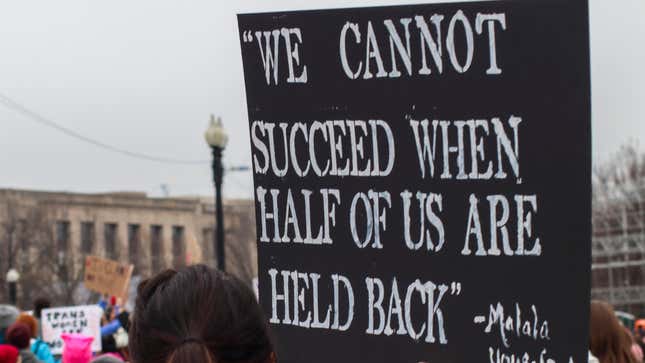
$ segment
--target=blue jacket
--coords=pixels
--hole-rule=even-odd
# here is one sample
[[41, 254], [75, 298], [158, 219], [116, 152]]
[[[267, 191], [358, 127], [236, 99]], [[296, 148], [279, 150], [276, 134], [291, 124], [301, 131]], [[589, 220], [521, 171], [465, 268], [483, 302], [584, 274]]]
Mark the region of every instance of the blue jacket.
[[40, 339], [36, 339], [31, 347], [31, 351], [38, 359], [44, 363], [56, 363], [56, 362], [47, 343]]
[[116, 319], [111, 322], [101, 327], [101, 336], [113, 335], [117, 332], [120, 327], [121, 329], [121, 325], [120, 320]]

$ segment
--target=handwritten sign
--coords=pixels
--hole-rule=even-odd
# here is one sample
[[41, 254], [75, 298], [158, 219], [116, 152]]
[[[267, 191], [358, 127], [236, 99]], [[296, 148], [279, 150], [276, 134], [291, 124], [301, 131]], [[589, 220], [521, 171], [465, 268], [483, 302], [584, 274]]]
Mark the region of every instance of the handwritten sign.
[[41, 319], [43, 339], [50, 347], [53, 354], [62, 354], [64, 344], [61, 338], [61, 334], [65, 333], [86, 335], [94, 338], [92, 345], [92, 351], [97, 352], [102, 350], [100, 330], [100, 322], [102, 314], [102, 310], [99, 306], [93, 305], [88, 306], [78, 306], [46, 309], [42, 311]]
[[133, 265], [122, 264], [116, 261], [101, 258], [94, 256], [87, 256], [85, 263], [84, 285], [89, 290], [104, 294], [125, 298], [129, 284], [133, 269]]
[[238, 20], [246, 87], [255, 189], [260, 301], [278, 338], [278, 354], [282, 362], [587, 362], [590, 261], [591, 158], [588, 6], [586, 1], [499, 1], [239, 15]]

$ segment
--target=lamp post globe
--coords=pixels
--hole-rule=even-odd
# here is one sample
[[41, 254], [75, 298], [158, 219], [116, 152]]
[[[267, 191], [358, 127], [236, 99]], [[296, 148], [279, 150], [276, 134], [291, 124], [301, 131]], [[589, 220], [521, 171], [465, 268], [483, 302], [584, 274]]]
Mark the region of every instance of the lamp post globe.
[[20, 278], [20, 275], [16, 269], [12, 268], [7, 272], [6, 276], [6, 280], [9, 286], [9, 298], [11, 305], [15, 305], [17, 301], [17, 284]]
[[223, 126], [221, 117], [216, 118], [211, 114], [209, 126], [205, 133], [205, 139], [209, 146], [216, 148], [224, 149], [228, 142], [228, 136]]
[[10, 283], [16, 283], [19, 281], [20, 277], [20, 275], [16, 269], [13, 268], [9, 270], [6, 275], [6, 281]]
[[222, 164], [222, 153], [228, 142], [228, 136], [222, 124], [222, 118], [211, 115], [209, 126], [205, 133], [205, 139], [208, 145], [211, 147], [213, 160], [212, 161], [213, 179], [215, 190], [215, 206], [216, 208], [215, 219], [214, 249], [216, 252], [217, 262], [217, 266], [220, 270], [225, 271], [225, 256], [224, 233], [223, 211], [222, 204], [222, 186], [224, 170]]

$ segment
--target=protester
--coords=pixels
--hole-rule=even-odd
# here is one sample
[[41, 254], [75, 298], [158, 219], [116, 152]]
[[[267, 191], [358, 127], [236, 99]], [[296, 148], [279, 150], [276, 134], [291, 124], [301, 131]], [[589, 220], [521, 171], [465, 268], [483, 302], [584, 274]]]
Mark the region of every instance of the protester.
[[21, 363], [21, 359], [19, 353], [19, 351], [14, 347], [10, 345], [8, 345], [0, 344], [0, 363]]
[[116, 318], [118, 319], [122, 328], [127, 332], [129, 332], [130, 322], [130, 313], [125, 310], [124, 310], [119, 314], [118, 314]]
[[590, 349], [592, 354], [597, 357], [600, 363], [638, 363], [631, 352], [631, 341], [616, 317], [613, 308], [608, 303], [597, 301], [592, 301], [590, 311]]
[[129, 357], [128, 346], [128, 334], [127, 330], [129, 326], [129, 315], [127, 311], [120, 306], [120, 300], [113, 296], [108, 301], [107, 297], [99, 302], [99, 306], [103, 307], [104, 313], [101, 319], [101, 329], [102, 351], [122, 361], [127, 361]]
[[115, 334], [121, 326], [120, 320], [116, 318], [116, 308], [111, 305], [106, 307], [103, 315], [101, 321], [101, 336], [106, 336]]
[[19, 350], [19, 354], [21, 358], [22, 363], [42, 363], [36, 357], [30, 350], [30, 346], [31, 332], [29, 327], [25, 324], [17, 322], [10, 326], [7, 330], [6, 335], [6, 339], [9, 344], [13, 346]]
[[636, 361], [636, 362], [641, 363], [643, 362], [643, 358], [644, 356], [642, 348], [640, 346], [635, 338], [633, 334], [627, 327], [623, 327], [624, 329], [625, 334], [626, 334], [631, 345], [631, 351], [632, 355]]
[[636, 322], [635, 331], [635, 338], [642, 351], [645, 351], [645, 321], [642, 319]]
[[44, 297], [40, 297], [35, 300], [34, 301], [34, 308], [33, 313], [35, 318], [40, 321], [42, 313], [42, 311], [51, 307], [52, 306], [51, 302], [48, 298]]
[[126, 310], [122, 310], [116, 318], [120, 322], [120, 327], [117, 331], [113, 336], [118, 353], [125, 361], [129, 360], [129, 352], [128, 348], [129, 342], [129, 331], [130, 323], [129, 321], [130, 315]]
[[38, 327], [39, 325], [36, 319], [32, 316], [25, 313], [21, 313], [17, 319], [17, 322], [23, 323], [29, 327], [31, 335], [33, 341], [31, 345], [31, 351], [36, 357], [36, 358], [44, 363], [57, 363], [53, 356], [50, 348], [48, 344], [38, 337]]
[[251, 289], [238, 279], [226, 273], [199, 265], [184, 268], [178, 271], [167, 270], [140, 284], [130, 329], [130, 351], [133, 363], [155, 363], [159, 362], [176, 363], [236, 363], [274, 363], [276, 359], [265, 318]]
[[13, 306], [9, 305], [0, 305], [0, 344], [5, 344], [5, 335], [7, 328], [15, 322], [19, 314], [18, 309]]
[[99, 300], [98, 304], [102, 309], [104, 312], [107, 308], [109, 303], [109, 298], [107, 295], [103, 295]]
[[44, 297], [38, 297], [34, 302], [34, 309], [33, 314], [36, 319], [38, 322], [39, 329], [37, 333], [37, 337], [42, 337], [42, 331], [40, 330], [42, 326], [41, 322], [42, 314], [42, 310], [46, 309], [51, 307], [51, 302], [48, 298]]

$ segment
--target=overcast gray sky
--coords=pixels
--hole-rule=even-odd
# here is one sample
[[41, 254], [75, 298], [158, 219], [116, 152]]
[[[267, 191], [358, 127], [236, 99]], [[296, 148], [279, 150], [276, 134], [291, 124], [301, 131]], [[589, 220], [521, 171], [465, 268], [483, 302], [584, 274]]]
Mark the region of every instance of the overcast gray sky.
[[[121, 0], [99, 1], [75, 0], [30, 0], [24, 1], [3, 1], [0, 7], [0, 93], [54, 121], [85, 135], [128, 150], [172, 158], [206, 160], [211, 157], [202, 137], [210, 113], [221, 115], [230, 134], [226, 158], [229, 165], [250, 165], [250, 159], [243, 77], [236, 19], [236, 13], [247, 12], [422, 3], [429, 1], [308, 0], [304, 6], [303, 1], [285, 0], [260, 1], [254, 0], [221, 1], [211, 0]], [[0, 104], [0, 187], [93, 192], [116, 190], [140, 190], [156, 196], [161, 194], [160, 184], [168, 184], [171, 195], [201, 194], [208, 195], [212, 192], [210, 167], [206, 164], [199, 166], [168, 165], [138, 160], [96, 148], [34, 122], [27, 117]], [[591, 22], [594, 161], [604, 160], [628, 140], [645, 141], [645, 0], [591, 0]], [[229, 174], [225, 182], [227, 197], [252, 197], [251, 172]]]

